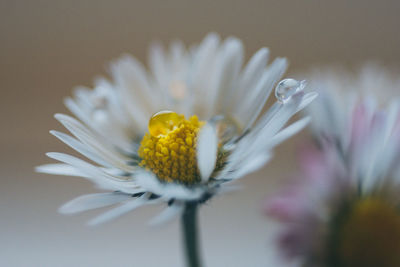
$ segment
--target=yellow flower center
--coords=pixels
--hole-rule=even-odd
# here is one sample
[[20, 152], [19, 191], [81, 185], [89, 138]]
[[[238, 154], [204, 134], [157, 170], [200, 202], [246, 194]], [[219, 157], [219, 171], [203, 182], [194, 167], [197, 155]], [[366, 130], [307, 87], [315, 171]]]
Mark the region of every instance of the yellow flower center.
[[369, 197], [356, 202], [351, 209], [348, 217], [344, 222], [338, 233], [339, 234], [338, 255], [342, 264], [339, 266], [361, 266], [366, 267], [370, 266], [391, 267], [400, 266], [400, 218], [399, 211], [396, 207], [381, 199], [374, 197]]
[[184, 116], [171, 111], [162, 111], [153, 115], [149, 122], [149, 132], [143, 138], [138, 153], [142, 160], [139, 164], [156, 174], [160, 180], [167, 182], [179, 182], [187, 184], [197, 183], [200, 179], [196, 158], [196, 147], [198, 131], [205, 122], [199, 121], [197, 116], [193, 116], [186, 120]]

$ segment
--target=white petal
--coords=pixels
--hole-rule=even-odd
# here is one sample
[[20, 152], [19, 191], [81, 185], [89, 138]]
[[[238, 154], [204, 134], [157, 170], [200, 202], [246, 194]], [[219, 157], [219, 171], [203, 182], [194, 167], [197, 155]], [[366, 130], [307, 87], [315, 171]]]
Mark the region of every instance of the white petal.
[[68, 164], [79, 169], [84, 172], [91, 173], [97, 175], [99, 175], [108, 179], [118, 181], [125, 181], [129, 180], [129, 178], [121, 176], [115, 176], [105, 172], [100, 168], [80, 159], [76, 157], [67, 154], [55, 152], [50, 152], [46, 153], [46, 155], [51, 158], [55, 159]]
[[250, 60], [243, 71], [239, 82], [240, 89], [244, 91], [245, 92], [250, 88], [254, 87], [255, 83], [260, 79], [268, 60], [269, 52], [268, 48], [262, 48], [256, 52]]
[[396, 127], [397, 122], [399, 117], [400, 103], [400, 101], [392, 101], [388, 109], [387, 114], [387, 121], [383, 130], [384, 135], [383, 140], [383, 144], [386, 144], [390, 138], [393, 132], [393, 128]]
[[107, 113], [108, 118], [105, 125], [104, 123], [99, 124], [93, 117], [95, 108], [91, 105], [89, 106], [71, 98], [66, 98], [64, 101], [65, 106], [80, 120], [92, 130], [123, 151], [129, 153], [133, 151], [131, 137], [134, 132], [134, 122], [129, 120], [128, 117], [122, 109], [120, 102], [117, 98], [118, 96], [114, 93], [108, 100], [108, 110], [102, 111]]
[[175, 203], [166, 208], [159, 214], [155, 217], [149, 222], [150, 225], [155, 226], [167, 223], [174, 219], [178, 215], [182, 213], [183, 211], [184, 205], [182, 204]]
[[262, 116], [257, 124], [253, 129], [253, 133], [257, 133], [261, 128], [264, 128], [273, 121], [279, 121], [284, 116], [286, 120], [308, 105], [319, 95], [315, 92], [307, 93], [305, 95], [301, 92], [292, 96], [290, 100], [284, 104], [277, 102]]
[[299, 111], [299, 106], [304, 106], [312, 101], [317, 95], [312, 93], [302, 96], [301, 94], [293, 96], [290, 102], [284, 104], [276, 103], [267, 114], [263, 116], [259, 123], [251, 133], [247, 136], [241, 141], [244, 141], [242, 145], [248, 146], [246, 153], [245, 151], [246, 156], [269, 147], [271, 140], [277, 133], [289, 120], [295, 113]]
[[185, 63], [185, 46], [182, 41], [178, 40], [174, 40], [176, 41], [172, 41], [170, 45], [170, 54], [169, 52], [170, 60], [170, 64], [172, 68], [172, 72], [173, 71], [177, 73], [181, 69], [181, 65], [184, 61]]
[[70, 201], [65, 204], [59, 208], [59, 212], [64, 214], [68, 214], [77, 213], [84, 211], [112, 205], [132, 198], [132, 196], [127, 194], [117, 193], [99, 193], [95, 194], [90, 194], [81, 196]]
[[162, 45], [159, 43], [154, 43], [150, 46], [149, 53], [149, 65], [155, 79], [158, 82], [159, 86], [167, 84], [167, 73], [168, 71], [166, 65], [166, 60], [164, 51]]
[[51, 174], [60, 175], [73, 176], [84, 177], [88, 177], [88, 175], [71, 166], [72, 165], [56, 163], [58, 164], [47, 164], [38, 166], [35, 168], [36, 172]]
[[154, 174], [147, 171], [142, 170], [135, 173], [134, 177], [137, 184], [146, 191], [153, 193], [159, 196], [164, 199], [169, 199], [174, 198], [180, 200], [194, 200], [200, 198], [204, 192], [204, 189], [200, 188], [189, 188], [184, 185], [171, 183], [161, 183]]
[[215, 167], [217, 157], [218, 141], [217, 135], [215, 129], [211, 124], [208, 123], [202, 127], [200, 131], [198, 136], [197, 149], [197, 163], [200, 173], [202, 182], [207, 182]]
[[241, 166], [231, 174], [230, 173], [227, 178], [236, 179], [240, 178], [263, 167], [272, 157], [273, 156], [269, 153], [264, 153], [262, 154], [254, 157], [239, 165], [241, 165]]
[[318, 97], [318, 93], [316, 92], [309, 92], [311, 93], [307, 93], [302, 99], [301, 103], [300, 103], [298, 108], [296, 112], [297, 112], [303, 109], [307, 106]]
[[[137, 60], [133, 56], [125, 55], [113, 64], [111, 65], [111, 69], [113, 76], [116, 80], [119, 85], [127, 90], [133, 98], [137, 104], [141, 106], [145, 109], [150, 107], [153, 105], [152, 101], [157, 99], [151, 98], [146, 98], [151, 96], [151, 92], [155, 90], [149, 86], [147, 78], [147, 74], [144, 66]], [[140, 102], [137, 101], [140, 100]]]
[[258, 81], [253, 88], [248, 88], [248, 94], [240, 100], [237, 105], [239, 109], [235, 112], [240, 119], [243, 126], [243, 131], [245, 131], [251, 127], [256, 120], [263, 108], [266, 102], [274, 88], [274, 85], [279, 81], [286, 70], [288, 64], [286, 58], [277, 58], [269, 67]]
[[245, 147], [246, 149], [239, 154], [235, 151], [230, 157], [245, 158], [249, 157], [253, 154], [263, 150], [270, 144], [272, 138], [289, 120], [295, 112], [298, 106], [300, 101], [299, 99], [295, 99], [289, 103], [284, 104], [276, 103], [260, 121], [258, 125], [254, 128], [252, 132], [246, 136], [238, 143], [238, 147]]
[[112, 167], [113, 165], [105, 161], [101, 158], [88, 147], [83, 144], [74, 138], [66, 134], [56, 131], [53, 130], [49, 132], [60, 140], [83, 155], [97, 163], [104, 166]]
[[120, 176], [116, 175], [112, 175], [106, 172], [102, 169], [80, 159], [67, 154], [52, 152], [45, 154], [49, 157], [60, 161], [68, 164], [79, 170], [79, 171], [87, 175], [84, 177], [86, 177], [103, 188], [114, 190], [118, 190], [124, 192], [133, 194], [138, 192], [140, 189], [138, 185], [129, 177]]
[[105, 140], [98, 136], [93, 133], [77, 120], [69, 116], [62, 114], [56, 114], [55, 117], [58, 120], [75, 136], [81, 141], [88, 146], [93, 150], [100, 154], [104, 158], [106, 158], [108, 162], [112, 162], [112, 166], [113, 165], [126, 171], [132, 170], [130, 169], [132, 168], [125, 163], [130, 159], [120, 153]]
[[71, 98], [69, 97], [67, 97], [64, 101], [65, 106], [80, 120], [88, 125], [90, 125], [91, 121], [89, 117], [88, 112], [87, 110], [83, 110], [81, 106], [77, 104], [77, 102]]
[[142, 196], [142, 197], [132, 200], [106, 212], [97, 217], [96, 217], [88, 222], [88, 225], [93, 226], [101, 224], [109, 221], [116, 218], [141, 206], [145, 205], [147, 201], [147, 197]]
[[201, 117], [206, 117], [206, 114], [210, 108], [211, 102], [204, 92], [211, 90], [211, 79], [204, 79], [204, 77], [209, 77], [214, 73], [216, 57], [220, 41], [220, 37], [216, 34], [212, 33], [205, 37], [201, 44], [199, 45], [193, 58], [193, 70], [189, 74], [189, 78], [193, 92], [193, 106], [194, 113]]
[[151, 92], [155, 93], [153, 89], [149, 86], [146, 73], [142, 64], [130, 56], [125, 56], [111, 64], [111, 71], [114, 79], [117, 85], [116, 87], [119, 91], [121, 95], [121, 100], [124, 107], [129, 113], [132, 119], [136, 121], [136, 126], [140, 132], [145, 132], [148, 118], [155, 112], [155, 108], [159, 103], [159, 98], [151, 98]]
[[270, 146], [272, 147], [276, 146], [285, 140], [296, 134], [301, 131], [304, 127], [306, 127], [311, 120], [311, 117], [306, 117], [294, 123], [282, 130], [271, 139], [271, 142]]
[[233, 91], [236, 87], [235, 83], [243, 61], [243, 46], [240, 40], [233, 38], [228, 38], [222, 46], [215, 63], [215, 69], [210, 78], [210, 89], [204, 92], [209, 102], [208, 107], [210, 108], [205, 112], [208, 112], [208, 117], [214, 114], [225, 111], [228, 106], [230, 98], [233, 96]]

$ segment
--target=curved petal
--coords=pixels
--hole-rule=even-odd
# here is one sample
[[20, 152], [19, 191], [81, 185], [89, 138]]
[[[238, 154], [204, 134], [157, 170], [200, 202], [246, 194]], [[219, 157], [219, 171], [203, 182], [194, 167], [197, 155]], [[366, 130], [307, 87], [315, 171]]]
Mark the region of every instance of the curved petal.
[[102, 193], [83, 195], [72, 200], [66, 203], [59, 208], [59, 212], [65, 214], [70, 214], [82, 212], [88, 210], [104, 207], [118, 203], [132, 198], [132, 196], [128, 194], [118, 193], [112, 192], [114, 193]]
[[96, 217], [88, 222], [88, 225], [93, 226], [105, 223], [116, 218], [121, 216], [126, 213], [131, 211], [146, 204], [150, 204], [148, 200], [148, 196], [146, 194], [136, 199], [130, 201], [126, 203], [122, 204], [116, 208], [110, 210]]
[[166, 208], [159, 214], [150, 221], [149, 224], [153, 226], [156, 226], [170, 222], [172, 220], [181, 213], [183, 212], [184, 206], [183, 204], [179, 203], [174, 203]]
[[197, 163], [200, 173], [202, 182], [207, 182], [215, 167], [217, 158], [218, 142], [217, 135], [215, 129], [211, 124], [208, 123], [202, 127], [200, 131], [198, 136], [197, 149]]
[[138, 185], [146, 191], [154, 194], [160, 196], [161, 199], [168, 200], [173, 198], [180, 200], [195, 200], [200, 198], [205, 192], [205, 188], [199, 186], [192, 188], [188, 188], [187, 186], [174, 183], [164, 183], [160, 182], [154, 174], [144, 170], [136, 173], [134, 177]]

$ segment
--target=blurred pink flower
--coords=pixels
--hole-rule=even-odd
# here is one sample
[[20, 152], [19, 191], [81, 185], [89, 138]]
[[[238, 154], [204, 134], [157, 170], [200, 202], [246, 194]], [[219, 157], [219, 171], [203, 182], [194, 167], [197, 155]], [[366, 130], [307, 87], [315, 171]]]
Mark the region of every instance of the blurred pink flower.
[[[307, 110], [313, 119], [311, 125], [314, 140], [302, 146], [299, 150], [298, 157], [299, 173], [295, 175], [287, 185], [270, 198], [266, 199], [265, 208], [266, 214], [280, 223], [281, 227], [276, 243], [282, 256], [290, 262], [299, 262], [299, 266], [400, 266], [400, 257], [396, 256], [400, 248], [400, 214], [397, 208], [400, 204], [400, 122], [399, 98], [392, 97], [385, 108], [380, 108], [375, 98], [363, 91], [350, 90], [339, 95], [334, 86], [340, 84], [336, 79], [341, 76], [325, 74], [310, 83], [310, 88], [319, 92], [320, 98]], [[384, 84], [391, 84], [400, 90], [400, 82], [388, 81]], [[345, 79], [350, 85], [363, 84], [363, 82]], [[360, 79], [366, 79], [363, 70]], [[360, 236], [364, 229], [367, 234]], [[387, 236], [391, 236], [389, 243]]]

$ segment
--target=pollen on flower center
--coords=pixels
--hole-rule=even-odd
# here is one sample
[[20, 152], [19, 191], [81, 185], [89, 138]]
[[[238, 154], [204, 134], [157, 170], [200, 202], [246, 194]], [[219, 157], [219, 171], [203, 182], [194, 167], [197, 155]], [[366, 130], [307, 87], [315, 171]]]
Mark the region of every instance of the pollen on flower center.
[[338, 252], [342, 266], [378, 266], [389, 267], [400, 266], [400, 214], [396, 207], [387, 202], [377, 198], [366, 198], [355, 203], [351, 210], [348, 218], [343, 224], [339, 233], [340, 238]]
[[197, 135], [199, 130], [204, 123], [203, 121], [199, 121], [197, 116], [193, 116], [186, 120], [184, 116], [170, 111], [162, 111], [153, 115], [149, 122], [149, 133], [146, 133], [142, 140], [138, 153], [142, 160], [139, 165], [151, 170], [161, 180], [167, 182], [179, 182], [187, 184], [192, 184], [199, 181], [199, 174], [196, 159], [196, 151]]

